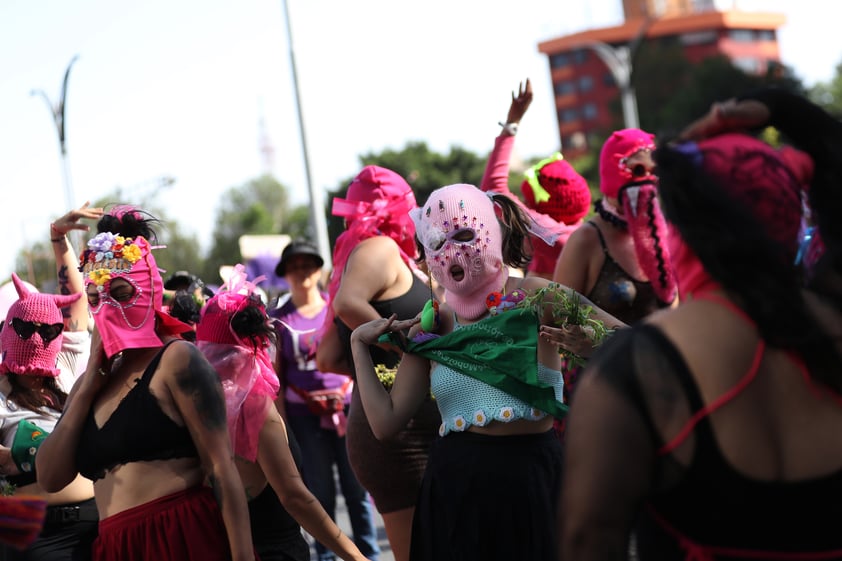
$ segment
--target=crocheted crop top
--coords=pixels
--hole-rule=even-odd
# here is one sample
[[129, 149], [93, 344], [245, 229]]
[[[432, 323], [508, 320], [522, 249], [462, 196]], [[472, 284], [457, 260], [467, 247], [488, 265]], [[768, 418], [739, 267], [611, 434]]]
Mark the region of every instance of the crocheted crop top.
[[[443, 436], [452, 431], [465, 431], [470, 425], [485, 426], [492, 421], [509, 422], [516, 419], [524, 419], [536, 421], [546, 417], [546, 413], [503, 391], [481, 381], [456, 371], [442, 364], [436, 363], [431, 373], [431, 391], [434, 396], [442, 418], [439, 434]], [[563, 401], [563, 379], [560, 372], [538, 362], [538, 377], [541, 382], [553, 387], [557, 402]], [[456, 322], [455, 329], [462, 327]]]

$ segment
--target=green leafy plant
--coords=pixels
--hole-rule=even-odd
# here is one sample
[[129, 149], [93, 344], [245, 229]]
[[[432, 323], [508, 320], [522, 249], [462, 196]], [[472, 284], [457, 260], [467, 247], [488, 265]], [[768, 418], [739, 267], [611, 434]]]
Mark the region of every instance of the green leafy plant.
[[[582, 303], [580, 294], [557, 283], [550, 283], [548, 286], [537, 290], [523, 300], [520, 305], [534, 310], [539, 316], [543, 316], [545, 310], [549, 307], [553, 320], [554, 326], [563, 328], [571, 325], [580, 326], [594, 347], [599, 346], [614, 331], [607, 328], [601, 320], [593, 318], [594, 312], [593, 307]], [[569, 366], [580, 366], [586, 363], [587, 359], [564, 349], [560, 349], [560, 353], [566, 358]]]
[[10, 482], [4, 477], [0, 479], [0, 496], [10, 496], [14, 495], [16, 490], [17, 486]]

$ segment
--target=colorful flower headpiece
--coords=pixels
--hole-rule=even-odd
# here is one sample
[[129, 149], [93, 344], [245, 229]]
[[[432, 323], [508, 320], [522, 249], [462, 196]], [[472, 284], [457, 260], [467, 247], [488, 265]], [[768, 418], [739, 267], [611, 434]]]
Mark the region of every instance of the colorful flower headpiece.
[[88, 280], [99, 286], [109, 281], [113, 276], [125, 273], [131, 270], [134, 264], [142, 258], [143, 253], [138, 241], [144, 238], [136, 240], [107, 232], [103, 232], [88, 241], [86, 250], [82, 254], [80, 258], [80, 270]]

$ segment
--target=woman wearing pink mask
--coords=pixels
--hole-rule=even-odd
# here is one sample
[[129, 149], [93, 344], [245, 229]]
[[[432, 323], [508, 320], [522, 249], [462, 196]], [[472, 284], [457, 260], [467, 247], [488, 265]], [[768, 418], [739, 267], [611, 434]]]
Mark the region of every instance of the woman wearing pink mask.
[[65, 235], [72, 231], [90, 229], [80, 219], [96, 219], [102, 215], [102, 208], [89, 208], [87, 203], [78, 209], [72, 210], [51, 223], [50, 237], [55, 259], [60, 295], [42, 293], [13, 274], [11, 283], [17, 299], [7, 308], [0, 337], [1, 355], [0, 374], [0, 472], [5, 494], [42, 497], [48, 504], [42, 526], [34, 541], [22, 551], [3, 547], [0, 557], [7, 561], [56, 561], [89, 558], [92, 542], [96, 536], [98, 518], [92, 482], [79, 475], [59, 491], [48, 493], [38, 484], [35, 458], [44, 439], [55, 427], [78, 371], [84, 370], [90, 346], [87, 305], [82, 296], [84, 286], [75, 253]]
[[298, 444], [288, 431], [286, 424], [275, 406], [280, 384], [269, 353], [276, 341], [275, 330], [253, 283], [247, 281], [243, 265], [237, 265], [228, 280], [203, 308], [201, 318], [197, 326], [197, 344], [220, 375], [225, 395], [229, 432], [236, 457], [236, 463], [248, 497], [253, 540], [261, 561], [310, 561], [310, 550], [301, 533], [302, 528], [340, 558], [349, 561], [364, 561], [365, 557], [349, 538], [337, 526], [305, 484], [300, 471], [301, 455]]
[[231, 455], [222, 390], [217, 374], [196, 347], [177, 336], [190, 328], [162, 310], [163, 283], [152, 252], [153, 233], [147, 216], [132, 207], [117, 207], [98, 222], [98, 235], [90, 240], [80, 262], [95, 327], [87, 370], [69, 395], [61, 421], [43, 444], [36, 460], [40, 483], [48, 492], [60, 489], [80, 473], [94, 481], [94, 492], [100, 519], [99, 535], [93, 546], [93, 559], [254, 560], [245, 494]]
[[[417, 205], [409, 184], [398, 174], [388, 169], [372, 165], [364, 168], [351, 183], [345, 199], [334, 199], [332, 213], [346, 220], [346, 231], [337, 239], [333, 256], [334, 269], [328, 288], [341, 348], [342, 364], [325, 364], [320, 358], [329, 345], [322, 339], [317, 355], [319, 370], [353, 373], [350, 339], [352, 329], [370, 320], [395, 314], [402, 319], [411, 318], [420, 312], [431, 293], [426, 276], [416, 266], [415, 226], [408, 215]], [[440, 420], [435, 404], [429, 398], [420, 406], [411, 420], [388, 441], [381, 442], [373, 436], [355, 384], [349, 411], [346, 440], [351, 465], [359, 481], [370, 494], [383, 519], [390, 545], [397, 561], [407, 561], [414, 508], [430, 445], [437, 433]], [[385, 346], [372, 346], [370, 353], [375, 364], [393, 368], [401, 361], [397, 348]], [[326, 321], [329, 326], [335, 321], [330, 315]]]
[[[769, 90], [726, 105], [684, 133], [695, 141], [664, 145], [654, 153], [660, 177], [659, 195], [666, 215], [677, 233], [669, 244], [682, 302], [677, 309], [656, 313], [641, 323], [614, 336], [589, 363], [569, 415], [565, 480], [561, 496], [561, 552], [565, 560], [626, 559], [632, 529], [640, 560], [787, 559], [842, 559], [842, 539], [837, 522], [842, 514], [842, 327], [838, 217], [842, 207], [842, 124], [804, 98], [783, 91]], [[803, 214], [803, 181], [780, 151], [747, 134], [730, 133], [707, 137], [732, 127], [768, 125], [775, 125], [809, 154], [817, 166], [808, 197], [826, 245], [808, 288], [797, 260]]]
[[[386, 440], [405, 426], [432, 391], [441, 415], [440, 437], [433, 444], [414, 516], [410, 560], [544, 560], [555, 558], [555, 502], [561, 479], [561, 445], [552, 429], [554, 417], [564, 416], [560, 359], [554, 344], [538, 339], [539, 321], [552, 322], [551, 307], [538, 300], [537, 306], [506, 307], [550, 285], [541, 277], [509, 278], [509, 267], [520, 267], [530, 258], [523, 250], [532, 223], [515, 202], [502, 195], [488, 195], [472, 185], [456, 184], [435, 190], [422, 207], [412, 213], [428, 269], [445, 291], [445, 302], [439, 306], [438, 320], [420, 330], [419, 319], [400, 321], [394, 316], [369, 322], [354, 330], [352, 344], [362, 403], [376, 437]], [[385, 334], [406, 349], [391, 393], [379, 385], [368, 349]], [[408, 342], [401, 333], [415, 326]]]

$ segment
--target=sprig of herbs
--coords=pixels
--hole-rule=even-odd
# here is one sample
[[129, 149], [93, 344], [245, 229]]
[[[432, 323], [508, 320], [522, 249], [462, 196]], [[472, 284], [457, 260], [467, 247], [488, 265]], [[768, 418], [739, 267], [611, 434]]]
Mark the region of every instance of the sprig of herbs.
[[[593, 307], [582, 303], [580, 294], [557, 283], [551, 283], [546, 287], [536, 290], [521, 302], [522, 306], [530, 308], [541, 317], [545, 309], [549, 308], [555, 325], [562, 327], [573, 325], [580, 326], [594, 347], [600, 345], [607, 337], [613, 333], [613, 329], [608, 329], [602, 321], [592, 317], [594, 313]], [[570, 366], [580, 366], [586, 363], [587, 359], [564, 349], [560, 349], [560, 353], [566, 358]]]
[[0, 480], [0, 496], [10, 496], [14, 495], [17, 488], [17, 486], [9, 481], [3, 476]]

